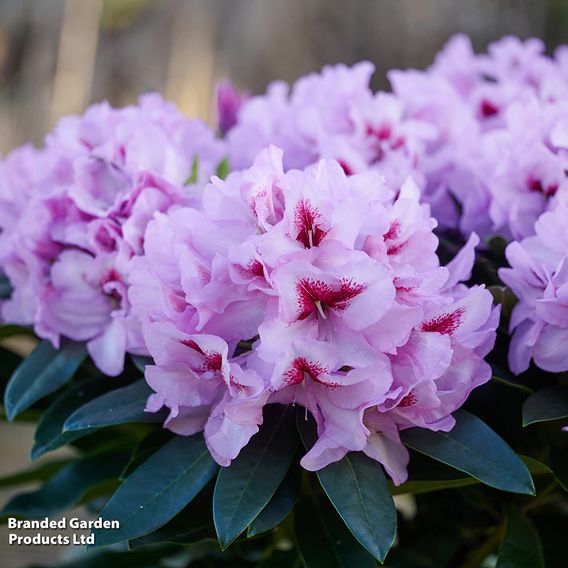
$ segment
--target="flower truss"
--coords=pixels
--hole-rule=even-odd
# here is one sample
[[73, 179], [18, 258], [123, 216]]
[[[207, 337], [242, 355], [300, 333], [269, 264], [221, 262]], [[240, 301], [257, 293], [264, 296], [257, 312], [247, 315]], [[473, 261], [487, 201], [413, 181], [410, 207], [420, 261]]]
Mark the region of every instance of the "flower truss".
[[[64, 446], [73, 446], [73, 456], [0, 480], [2, 486], [40, 480], [41, 488], [12, 497], [1, 512], [12, 517], [46, 518], [82, 502], [101, 510], [95, 546], [128, 542], [129, 551], [104, 550], [95, 562], [143, 566], [188, 565], [201, 558], [207, 566], [374, 566], [389, 554], [389, 565], [406, 568], [427, 557], [430, 566], [532, 566], [558, 565], [567, 510], [566, 427], [553, 422], [568, 418], [568, 228], [568, 47], [547, 56], [541, 41], [504, 38], [477, 55], [466, 37], [452, 37], [427, 70], [390, 70], [391, 92], [374, 92], [370, 87], [373, 64], [335, 65], [300, 78], [291, 88], [279, 81], [256, 97], [224, 82], [217, 88], [218, 129], [186, 117], [157, 94], [144, 95], [136, 105], [117, 110], [103, 102], [58, 123], [41, 148], [19, 147], [0, 161], [0, 371], [5, 379], [4, 408], [8, 420], [22, 413], [37, 423], [32, 459]], [[419, 494], [417, 513], [396, 512], [393, 494]], [[20, 335], [34, 336], [39, 345], [22, 359]]]
[[394, 93], [373, 93], [369, 86], [373, 64], [361, 63], [350, 68], [339, 65], [299, 79], [290, 92], [285, 84], [278, 82], [271, 85], [265, 95], [244, 99], [231, 98], [233, 105], [220, 104], [221, 116], [241, 106], [229, 129], [228, 140], [231, 163], [238, 167], [248, 166], [259, 149], [271, 142], [285, 149], [285, 167], [303, 167], [322, 157], [337, 159], [348, 174], [377, 169], [392, 183], [401, 183], [411, 172], [442, 227], [459, 229], [466, 235], [475, 230], [483, 236], [497, 232], [508, 237], [520, 238], [534, 233], [534, 222], [568, 187], [565, 171], [568, 166], [568, 51], [562, 46], [552, 59], [544, 54], [544, 44], [535, 39], [524, 42], [509, 36], [491, 45], [487, 54], [475, 55], [468, 37], [453, 37], [428, 70], [392, 71], [388, 74]]
[[156, 95], [142, 96], [139, 106], [116, 110], [105, 104], [95, 105], [82, 117], [67, 117], [60, 122], [41, 151], [26, 146], [14, 152], [2, 163], [0, 177], [0, 265], [12, 284], [14, 293], [2, 307], [2, 317], [8, 322], [33, 326], [38, 335], [58, 345], [60, 336], [85, 342], [95, 363], [107, 375], [117, 375], [122, 371], [125, 351], [146, 354], [137, 321], [131, 318], [127, 292], [131, 259], [143, 251], [145, 226], [156, 212], [166, 210], [176, 203], [190, 204], [199, 192], [198, 186], [183, 187], [191, 175], [193, 162], [198, 160], [201, 181], [212, 174], [223, 157], [223, 146], [202, 122], [186, 119], [171, 105]]
[[526, 372], [532, 357], [538, 367], [551, 372], [568, 372], [568, 355], [566, 348], [568, 337], [568, 210], [567, 204], [558, 204], [553, 211], [542, 214], [535, 225], [536, 235], [526, 238], [519, 242], [512, 242], [506, 250], [507, 258], [512, 268], [500, 268], [500, 277], [513, 291], [520, 301], [513, 309], [510, 328], [513, 334], [509, 356], [509, 366], [514, 373]]
[[[413, 426], [448, 431], [454, 424], [451, 413], [462, 405], [471, 390], [489, 379], [492, 371], [482, 359], [493, 346], [499, 311], [492, 308], [492, 295], [482, 286], [469, 287], [459, 283], [471, 275], [476, 235], [448, 267], [441, 267], [435, 252], [437, 243], [428, 207], [419, 203], [419, 191], [411, 180], [393, 191], [374, 172], [347, 176], [337, 162], [324, 160], [304, 170], [282, 171], [282, 152], [273, 147], [261, 153], [251, 168], [229, 176], [225, 182], [216, 178], [204, 189], [201, 209], [178, 207], [169, 214], [158, 215], [147, 227], [145, 254], [135, 259], [130, 296], [133, 311], [143, 319], [144, 338], [156, 365], [146, 368], [147, 381], [156, 392], [149, 400], [149, 410], [169, 407], [168, 428], [189, 435], [203, 429], [210, 452], [221, 465], [228, 466], [262, 423], [262, 406], [272, 402], [302, 405], [318, 422], [318, 440], [301, 462], [309, 470], [319, 469], [359, 449], [383, 464], [397, 485], [406, 479], [407, 452], [400, 442], [398, 430]], [[239, 342], [251, 339], [250, 350], [233, 357]]]

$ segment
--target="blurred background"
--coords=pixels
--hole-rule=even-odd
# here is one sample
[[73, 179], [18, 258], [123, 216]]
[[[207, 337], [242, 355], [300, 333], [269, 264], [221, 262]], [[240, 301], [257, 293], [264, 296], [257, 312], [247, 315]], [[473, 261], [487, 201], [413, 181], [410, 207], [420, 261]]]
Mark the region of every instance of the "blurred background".
[[91, 102], [107, 99], [116, 106], [134, 102], [141, 92], [155, 89], [176, 102], [185, 114], [212, 120], [211, 94], [218, 77], [230, 77], [239, 87], [256, 92], [263, 91], [267, 83], [276, 78], [292, 81], [305, 72], [319, 69], [323, 64], [371, 59], [377, 66], [376, 87], [385, 86], [384, 72], [391, 67], [422, 67], [428, 64], [437, 50], [456, 32], [469, 33], [477, 49], [484, 49], [488, 42], [507, 34], [545, 38], [550, 49], [568, 39], [568, 1], [564, 0], [0, 0], [0, 152], [4, 153], [28, 140], [38, 143], [60, 115], [81, 112]]
[[[543, 37], [551, 52], [559, 43], [568, 43], [568, 0], [0, 0], [0, 154], [28, 141], [40, 144], [45, 134], [62, 115], [82, 112], [89, 103], [106, 99], [118, 106], [135, 102], [139, 94], [154, 89], [175, 102], [185, 114], [213, 121], [212, 94], [217, 80], [227, 76], [241, 88], [254, 92], [263, 92], [267, 83], [277, 78], [290, 81], [327, 63], [352, 63], [367, 58], [377, 65], [374, 88], [386, 87], [385, 73], [389, 68], [425, 67], [450, 36], [460, 31], [471, 36], [477, 50], [484, 50], [488, 42], [507, 34]], [[32, 445], [33, 427], [22, 423], [0, 427], [0, 477], [29, 464], [28, 452]], [[73, 555], [78, 550], [37, 547], [8, 547], [6, 527], [0, 527], [0, 566], [6, 568], [26, 566], [32, 563], [55, 565], [61, 556]], [[2, 493], [1, 504], [9, 494]]]

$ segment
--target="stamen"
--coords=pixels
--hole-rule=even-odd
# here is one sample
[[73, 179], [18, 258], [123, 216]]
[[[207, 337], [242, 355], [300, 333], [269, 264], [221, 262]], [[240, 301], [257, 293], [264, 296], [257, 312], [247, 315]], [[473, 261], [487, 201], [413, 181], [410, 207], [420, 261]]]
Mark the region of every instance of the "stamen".
[[311, 248], [314, 246], [313, 241], [313, 231], [314, 230], [310, 229], [306, 232], [308, 232], [308, 239], [310, 247]]
[[328, 318], [327, 317], [322, 306], [321, 301], [318, 300], [314, 302], [316, 307], [317, 307], [319, 313], [324, 320]]
[[304, 405], [305, 411], [304, 418], [306, 422], [308, 419], [308, 410], [307, 405], [308, 401], [306, 391], [306, 384], [308, 377], [306, 376], [306, 372], [304, 372], [304, 377], [302, 383], [302, 388], [304, 392]]

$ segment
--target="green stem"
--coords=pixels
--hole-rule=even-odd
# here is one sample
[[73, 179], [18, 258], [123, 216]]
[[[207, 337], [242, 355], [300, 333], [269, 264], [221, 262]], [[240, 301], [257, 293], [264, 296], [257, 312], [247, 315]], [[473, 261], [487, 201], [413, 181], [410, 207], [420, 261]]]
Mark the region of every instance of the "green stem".
[[493, 375], [491, 378], [492, 381], [503, 386], [517, 390], [525, 393], [530, 395], [534, 393], [533, 389], [525, 385], [519, 384], [497, 376]]

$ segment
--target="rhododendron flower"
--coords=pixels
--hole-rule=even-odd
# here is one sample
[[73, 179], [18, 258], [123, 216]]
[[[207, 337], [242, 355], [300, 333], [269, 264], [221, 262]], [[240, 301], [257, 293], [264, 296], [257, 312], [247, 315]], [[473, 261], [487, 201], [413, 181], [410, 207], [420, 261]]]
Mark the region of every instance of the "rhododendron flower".
[[219, 129], [222, 134], [226, 134], [237, 122], [237, 115], [240, 108], [244, 102], [248, 97], [248, 93], [242, 93], [236, 89], [234, 85], [228, 81], [221, 81], [217, 86], [216, 100]]
[[568, 205], [560, 202], [553, 211], [542, 214], [535, 226], [536, 235], [510, 244], [505, 251], [511, 268], [502, 268], [499, 272], [500, 278], [513, 290], [519, 301], [512, 311], [510, 328], [513, 333], [509, 354], [509, 365], [512, 371], [517, 374], [527, 370], [532, 358], [538, 367], [551, 372], [563, 372], [568, 370], [568, 355], [566, 351], [566, 341], [568, 341], [568, 234], [566, 223], [568, 216]]
[[306, 167], [321, 158], [332, 158], [338, 161], [346, 173], [359, 173], [369, 169], [378, 169], [394, 185], [401, 184], [412, 170], [418, 182], [420, 170], [416, 168], [425, 142], [435, 137], [435, 131], [425, 122], [407, 118], [402, 103], [391, 94], [383, 93], [374, 94], [368, 85], [374, 68], [370, 62], [362, 62], [350, 68], [343, 65], [325, 66], [320, 74], [313, 73], [299, 79], [290, 90], [283, 82], [272, 83], [264, 95], [249, 98], [240, 106], [234, 126], [228, 131], [228, 143], [231, 165], [236, 168], [250, 167], [257, 152], [271, 143], [284, 149], [284, 162], [286, 169]]
[[377, 171], [394, 187], [401, 185], [410, 173], [420, 189], [422, 200], [431, 204], [433, 214], [443, 229], [459, 229], [466, 237], [473, 231], [485, 236], [498, 232], [507, 237], [520, 238], [533, 234], [535, 221], [542, 212], [554, 206], [557, 195], [568, 191], [568, 183], [564, 172], [567, 168], [568, 75], [562, 49], [553, 58], [546, 56], [541, 40], [522, 40], [507, 37], [490, 45], [486, 54], [475, 54], [468, 38], [458, 35], [451, 39], [426, 71], [392, 71], [388, 74], [394, 93], [374, 92], [369, 87], [373, 66], [365, 61], [350, 68], [342, 65], [324, 67], [321, 73], [303, 76], [290, 88], [280, 81], [269, 85], [266, 94], [244, 100], [221, 84], [220, 92], [228, 110], [220, 113], [221, 131], [226, 132], [225, 123], [233, 123], [226, 133], [232, 167], [249, 167], [258, 151], [269, 144], [275, 144], [285, 150], [285, 168], [304, 168], [322, 158], [336, 159], [348, 174]]
[[556, 195], [567, 192], [565, 139], [562, 134], [568, 110], [566, 103], [568, 83], [560, 52], [553, 58], [547, 57], [541, 40], [531, 39], [524, 42], [517, 38], [507, 37], [489, 45], [487, 54], [475, 54], [468, 37], [456, 35], [437, 56], [433, 65], [425, 71], [390, 71], [389, 76], [395, 94], [404, 106], [407, 117], [425, 121], [435, 129], [436, 136], [422, 154], [421, 169], [426, 180], [425, 199], [433, 204], [433, 213], [444, 227], [459, 227], [464, 234], [474, 230], [486, 235], [495, 232], [519, 239], [534, 233], [534, 223], [541, 213], [554, 205]]
[[156, 215], [147, 228], [143, 255], [134, 259], [129, 297], [135, 315], [143, 321], [144, 338], [156, 365], [147, 368], [146, 379], [156, 393], [149, 398], [147, 410], [156, 411], [164, 405], [171, 410], [166, 426], [185, 435], [204, 429], [206, 442], [217, 462], [227, 466], [262, 424], [262, 408], [267, 404], [297, 404], [316, 418], [319, 439], [301, 461], [304, 467], [313, 471], [337, 460], [350, 451], [363, 451], [383, 464], [396, 484], [405, 480], [408, 457], [397, 432], [413, 426], [448, 431], [454, 423], [451, 413], [461, 406], [472, 389], [490, 379], [490, 369], [483, 359], [493, 345], [499, 312], [483, 285], [469, 288], [460, 282], [469, 278], [478, 239], [474, 234], [460, 254], [446, 267], [440, 266], [429, 208], [419, 202], [420, 192], [411, 179], [392, 189], [377, 172], [347, 175], [339, 162], [327, 159], [305, 169], [284, 171], [282, 151], [272, 147], [261, 152], [250, 169], [230, 174], [225, 182], [215, 177], [203, 192], [201, 205]]
[[117, 375], [122, 371], [125, 352], [145, 354], [146, 350], [138, 322], [131, 317], [127, 293], [131, 260], [143, 252], [145, 226], [157, 211], [166, 211], [174, 206], [198, 203], [203, 184], [214, 171], [224, 155], [223, 146], [202, 122], [186, 120], [174, 107], [156, 95], [145, 95], [138, 105], [117, 110], [104, 103], [92, 106], [82, 117], [67, 117], [61, 120], [40, 151], [25, 147], [14, 152], [1, 164], [0, 209], [0, 268], [9, 278], [13, 289], [12, 296], [1, 307], [2, 319], [8, 322], [33, 326], [39, 336], [51, 340], [57, 347], [61, 336], [84, 342], [97, 366], [107, 375]]

